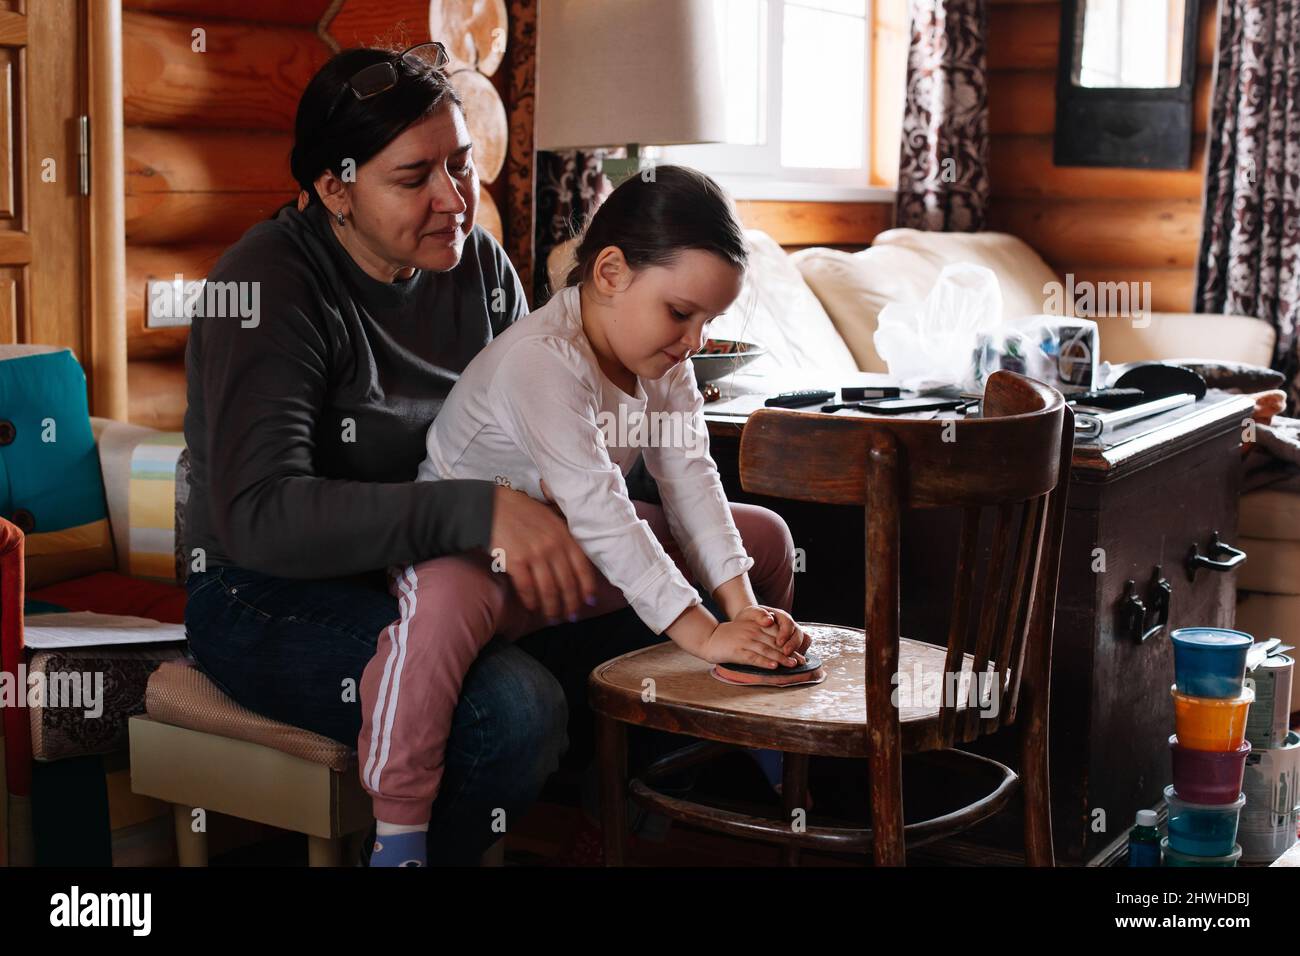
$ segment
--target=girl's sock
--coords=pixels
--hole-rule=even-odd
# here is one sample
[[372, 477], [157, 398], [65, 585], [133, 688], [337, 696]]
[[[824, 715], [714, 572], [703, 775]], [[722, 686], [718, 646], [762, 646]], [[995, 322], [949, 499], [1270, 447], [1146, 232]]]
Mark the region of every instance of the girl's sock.
[[376, 839], [369, 863], [369, 867], [399, 867], [406, 866], [427, 867], [427, 838], [428, 824], [414, 825], [393, 824], [376, 821]]

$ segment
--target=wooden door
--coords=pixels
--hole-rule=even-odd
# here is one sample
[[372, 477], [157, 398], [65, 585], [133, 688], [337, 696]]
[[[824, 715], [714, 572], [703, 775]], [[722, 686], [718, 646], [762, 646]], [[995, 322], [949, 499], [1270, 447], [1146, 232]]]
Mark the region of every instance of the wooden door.
[[[0, 343], [34, 343], [67, 346], [75, 352], [87, 374], [93, 412], [117, 416], [124, 409], [124, 353], [121, 309], [112, 288], [120, 288], [120, 242], [91, 243], [92, 229], [112, 236], [113, 209], [120, 213], [120, 203], [107, 188], [91, 200], [92, 189], [114, 172], [113, 147], [120, 153], [120, 120], [114, 131], [110, 93], [120, 72], [117, 0], [0, 0]], [[97, 170], [91, 160], [107, 157]], [[110, 103], [108, 115], [102, 115], [106, 98]], [[120, 159], [116, 166], [120, 193]], [[104, 77], [96, 81], [92, 68]]]

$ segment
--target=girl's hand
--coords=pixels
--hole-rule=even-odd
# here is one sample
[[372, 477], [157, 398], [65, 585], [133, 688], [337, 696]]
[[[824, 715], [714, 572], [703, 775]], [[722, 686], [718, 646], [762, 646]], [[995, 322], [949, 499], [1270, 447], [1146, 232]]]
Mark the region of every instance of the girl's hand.
[[732, 619], [737, 622], [746, 621], [755, 623], [774, 639], [774, 642], [782, 654], [795, 657], [800, 665], [806, 662], [803, 653], [810, 647], [811, 639], [783, 609], [751, 604]]
[[597, 578], [595, 568], [572, 536], [565, 520], [558, 510], [538, 502], [521, 492], [497, 485], [489, 547], [493, 552], [500, 548], [505, 560], [505, 570], [521, 601], [531, 611], [540, 612], [553, 621], [575, 615], [584, 603], [593, 604], [596, 598]]
[[698, 656], [711, 663], [733, 663], [753, 665], [773, 669], [779, 666], [794, 666], [799, 662], [796, 658], [782, 652], [776, 645], [775, 638], [752, 620], [738, 621], [719, 624], [704, 643]]

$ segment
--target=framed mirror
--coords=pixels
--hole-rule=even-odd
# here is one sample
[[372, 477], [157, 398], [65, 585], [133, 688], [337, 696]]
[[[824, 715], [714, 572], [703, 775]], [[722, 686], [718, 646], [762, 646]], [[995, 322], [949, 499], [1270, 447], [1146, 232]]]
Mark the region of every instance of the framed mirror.
[[1190, 166], [1199, 0], [1063, 0], [1057, 92], [1054, 156], [1055, 165], [1184, 169]]

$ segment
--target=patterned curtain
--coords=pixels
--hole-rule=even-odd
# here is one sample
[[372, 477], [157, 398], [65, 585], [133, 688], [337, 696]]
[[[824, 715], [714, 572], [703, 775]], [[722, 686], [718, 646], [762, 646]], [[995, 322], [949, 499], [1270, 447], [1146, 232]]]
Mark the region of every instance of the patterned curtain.
[[1196, 311], [1256, 316], [1272, 323], [1279, 334], [1273, 364], [1287, 376], [1292, 408], [1300, 404], [1300, 345], [1296, 335], [1300, 315], [1300, 4], [1293, 0], [1221, 0], [1218, 53], [1207, 153], [1203, 235], [1198, 261]]
[[547, 261], [552, 249], [580, 232], [610, 188], [603, 175], [600, 154], [577, 151], [552, 152], [540, 151], [536, 155], [537, 194], [536, 199], [536, 232], [533, 283], [533, 309], [541, 307], [553, 293], [547, 272]]
[[986, 17], [984, 0], [910, 0], [911, 43], [909, 52], [895, 225], [931, 231], [979, 231], [984, 225], [989, 190], [988, 167], [988, 126], [985, 37]]

